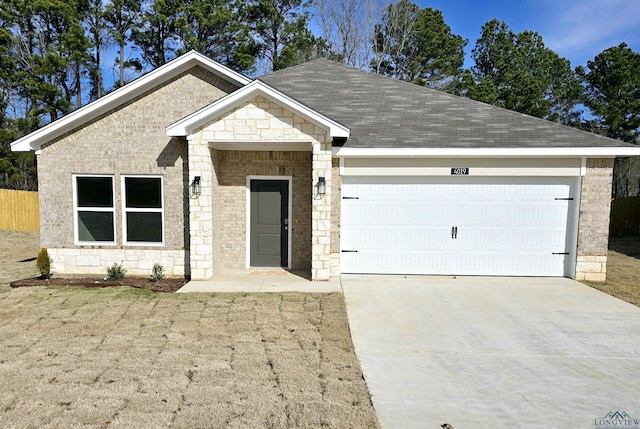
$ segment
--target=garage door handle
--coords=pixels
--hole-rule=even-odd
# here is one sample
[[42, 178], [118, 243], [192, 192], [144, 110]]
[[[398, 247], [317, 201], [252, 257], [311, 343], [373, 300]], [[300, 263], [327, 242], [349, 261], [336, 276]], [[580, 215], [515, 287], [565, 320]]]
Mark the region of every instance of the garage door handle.
[[458, 231], [457, 226], [453, 226], [451, 230], [451, 235], [452, 239], [457, 239], [457, 233]]
[[358, 253], [358, 250], [341, 250], [342, 253]]
[[567, 252], [552, 252], [552, 255], [568, 255], [571, 253]]
[[574, 199], [572, 198], [555, 198], [555, 200], [558, 200], [571, 201]]

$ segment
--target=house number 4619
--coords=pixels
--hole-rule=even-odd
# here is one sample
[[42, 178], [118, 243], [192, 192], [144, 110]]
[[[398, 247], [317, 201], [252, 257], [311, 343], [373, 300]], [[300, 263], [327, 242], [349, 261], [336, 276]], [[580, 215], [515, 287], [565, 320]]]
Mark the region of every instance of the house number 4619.
[[451, 168], [451, 175], [469, 175], [469, 168]]

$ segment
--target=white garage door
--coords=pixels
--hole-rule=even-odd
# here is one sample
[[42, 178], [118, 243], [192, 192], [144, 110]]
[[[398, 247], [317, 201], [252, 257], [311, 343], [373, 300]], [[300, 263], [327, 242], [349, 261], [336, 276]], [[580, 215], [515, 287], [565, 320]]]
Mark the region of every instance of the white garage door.
[[569, 214], [574, 206], [572, 178], [497, 178], [461, 177], [444, 178], [424, 177], [345, 177], [342, 182], [341, 237], [341, 272], [346, 273], [556, 276], [567, 275], [565, 265], [570, 263], [568, 232]]

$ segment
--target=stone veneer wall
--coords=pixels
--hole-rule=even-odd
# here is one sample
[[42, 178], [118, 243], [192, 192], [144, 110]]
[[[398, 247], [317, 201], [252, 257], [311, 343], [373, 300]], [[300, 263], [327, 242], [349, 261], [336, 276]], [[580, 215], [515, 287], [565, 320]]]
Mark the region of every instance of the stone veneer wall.
[[[122, 261], [131, 274], [150, 274], [149, 264], [160, 262], [171, 275], [188, 275], [188, 254], [185, 250], [185, 229], [187, 225], [186, 188], [186, 143], [184, 139], [171, 138], [166, 135], [166, 126], [236, 89], [234, 85], [199, 67], [193, 68], [81, 127], [43, 146], [42, 154], [38, 156], [38, 174], [40, 197], [41, 245], [47, 247], [52, 258], [52, 270], [59, 274], [105, 274], [107, 265]], [[123, 246], [121, 176], [136, 174], [163, 176], [165, 241], [165, 246]], [[72, 179], [72, 174], [101, 174], [113, 176], [115, 186], [116, 244], [111, 246], [75, 245]]]
[[[226, 178], [225, 173], [218, 174], [223, 168], [225, 163], [244, 162], [244, 167], [256, 172], [265, 167], [266, 162], [256, 159], [257, 155], [232, 155], [226, 158], [209, 149], [209, 142], [237, 142], [239, 150], [243, 143], [262, 142], [270, 143], [309, 142], [310, 152], [304, 152], [311, 160], [310, 180], [299, 181], [297, 186], [307, 186], [307, 190], [298, 189], [302, 196], [293, 195], [294, 201], [309, 195], [311, 203], [311, 272], [313, 280], [327, 280], [330, 275], [331, 179], [331, 143], [327, 140], [326, 131], [268, 99], [260, 96], [246, 102], [196, 131], [189, 139], [189, 164], [190, 176], [202, 176], [202, 192], [200, 198], [190, 200], [192, 278], [211, 278], [215, 268], [226, 269], [225, 260], [213, 262], [220, 252], [214, 252], [214, 245], [217, 250], [231, 243], [217, 241], [218, 235], [214, 237], [213, 230], [226, 228], [227, 222], [235, 222], [239, 216], [246, 223], [246, 214], [242, 209], [245, 205], [244, 201], [229, 201], [229, 204], [235, 204], [236, 210], [232, 217], [214, 215], [217, 209], [215, 202], [219, 197], [214, 193], [223, 188]], [[290, 161], [294, 161], [294, 155], [281, 155], [276, 175], [286, 175], [287, 168], [301, 172], [306, 166], [294, 168]], [[327, 194], [322, 198], [316, 198], [314, 186], [320, 176], [326, 177]], [[292, 255], [292, 262], [301, 267], [308, 266], [301, 255]], [[306, 252], [304, 243], [293, 243], [293, 249]], [[296, 210], [307, 210], [304, 205], [300, 208], [293, 204], [293, 217], [296, 218]], [[246, 265], [246, 256], [239, 251], [242, 263]], [[258, 164], [250, 167], [251, 156]], [[234, 242], [243, 241], [237, 237]], [[238, 161], [231, 161], [237, 156]], [[234, 260], [234, 267], [239, 263]]]
[[[313, 175], [312, 184], [317, 183], [319, 177], [326, 177], [326, 195], [321, 198], [312, 198], [312, 280], [329, 280], [331, 273], [330, 235], [331, 227], [331, 212], [332, 202], [334, 198], [332, 194], [332, 163], [331, 142], [325, 142], [324, 138], [325, 134], [316, 134], [317, 139], [313, 144], [313, 164], [312, 162]], [[316, 192], [314, 188], [312, 192], [315, 196]], [[323, 131], [318, 129], [316, 132]]]
[[330, 245], [331, 265], [331, 276], [340, 276], [340, 237], [341, 219], [340, 215], [341, 207], [341, 179], [339, 166], [340, 160], [336, 158], [332, 160], [332, 192], [331, 215], [331, 241]]
[[116, 262], [122, 262], [127, 271], [127, 275], [149, 276], [155, 263], [163, 264], [167, 277], [183, 277], [185, 273], [185, 251], [181, 249], [167, 249], [163, 247], [155, 248], [117, 248], [96, 247], [92, 248], [52, 248], [48, 249], [53, 264], [52, 271], [54, 275], [65, 273], [70, 274], [83, 274], [101, 276], [106, 275], [106, 268]]
[[610, 215], [613, 163], [614, 159], [587, 159], [586, 174], [582, 180], [581, 199], [576, 268], [576, 280], [584, 280], [602, 282], [606, 281], [606, 269]]

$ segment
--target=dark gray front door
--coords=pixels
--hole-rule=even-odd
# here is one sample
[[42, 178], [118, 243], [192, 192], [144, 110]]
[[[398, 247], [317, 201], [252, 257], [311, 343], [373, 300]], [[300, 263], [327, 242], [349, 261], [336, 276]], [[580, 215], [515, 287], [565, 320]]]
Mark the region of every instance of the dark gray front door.
[[259, 267], [288, 267], [288, 180], [251, 180], [250, 185], [251, 196], [250, 201], [250, 266]]

